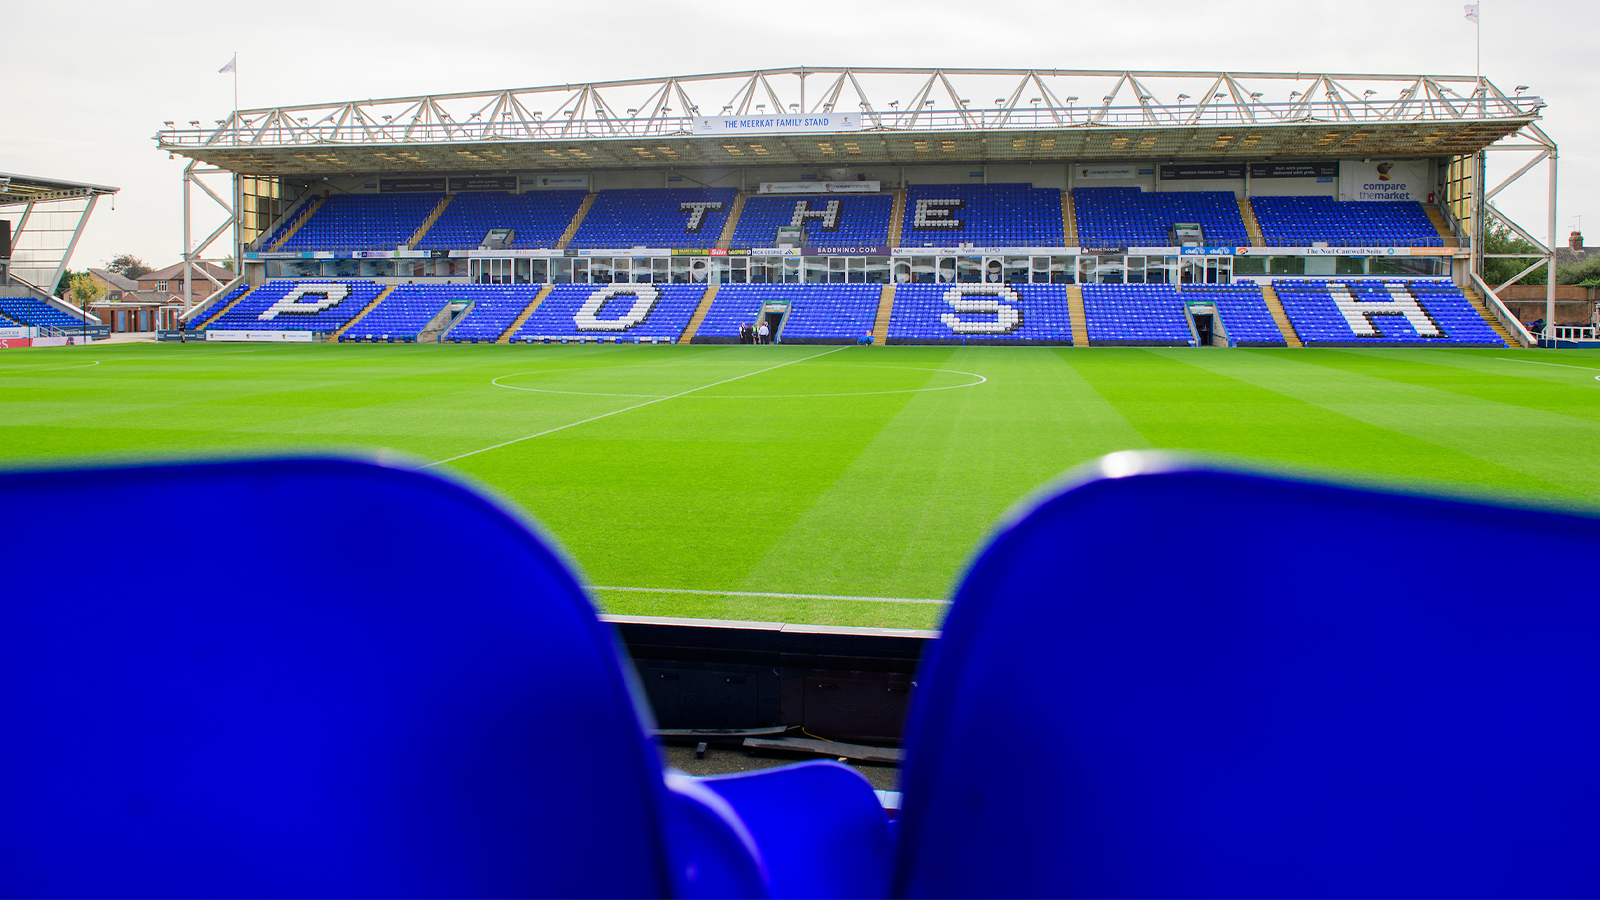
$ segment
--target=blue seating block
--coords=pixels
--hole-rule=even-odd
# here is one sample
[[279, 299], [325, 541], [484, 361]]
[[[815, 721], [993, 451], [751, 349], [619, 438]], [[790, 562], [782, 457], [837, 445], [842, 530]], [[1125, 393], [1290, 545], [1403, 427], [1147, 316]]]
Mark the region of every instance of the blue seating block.
[[1036, 188], [1029, 184], [916, 184], [908, 189], [901, 234], [901, 247], [952, 247], [967, 244], [977, 247], [1056, 247], [1064, 244], [1064, 225], [1060, 190], [1052, 188]]

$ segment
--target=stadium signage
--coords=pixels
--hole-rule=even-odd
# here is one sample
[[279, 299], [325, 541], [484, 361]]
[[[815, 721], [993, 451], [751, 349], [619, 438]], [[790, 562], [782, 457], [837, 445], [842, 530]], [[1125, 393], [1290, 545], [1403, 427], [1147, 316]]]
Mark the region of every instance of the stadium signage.
[[1234, 255], [1245, 256], [1449, 256], [1457, 252], [1452, 248], [1421, 247], [1240, 247], [1235, 249]]
[[854, 181], [832, 182], [804, 181], [800, 182], [760, 182], [759, 194], [814, 194], [837, 193], [878, 193], [881, 188], [881, 181]]
[[1224, 247], [1185, 247], [1179, 248], [1179, 255], [1186, 256], [1234, 256], [1238, 248], [1226, 246]]
[[13, 339], [30, 338], [34, 336], [32, 327], [20, 326], [18, 327], [0, 327], [0, 339]]
[[840, 245], [836, 246], [809, 246], [802, 249], [802, 256], [888, 256], [892, 253], [890, 248], [882, 246], [860, 245]]
[[577, 189], [588, 190], [590, 185], [590, 175], [543, 175], [522, 178], [521, 183], [524, 190], [532, 189], [537, 190], [558, 190]]
[[1337, 177], [1339, 173], [1339, 161], [1319, 161], [1317, 162], [1285, 163], [1255, 163], [1250, 165], [1249, 170], [1251, 178], [1316, 178]]
[[731, 136], [747, 134], [811, 133], [855, 132], [861, 129], [861, 118], [859, 114], [834, 112], [790, 115], [726, 116], [697, 116], [693, 118], [693, 130], [696, 135]]
[[379, 180], [379, 190], [384, 193], [397, 192], [444, 192], [447, 187], [447, 179], [443, 177], [426, 177], [422, 178], [385, 178]]
[[1163, 165], [1159, 167], [1161, 180], [1207, 180], [1240, 179], [1244, 177], [1245, 165], [1241, 164], [1199, 164]]
[[1084, 251], [1077, 247], [961, 247], [957, 248], [943, 247], [903, 247], [890, 250], [888, 254], [898, 258], [918, 256], [965, 257], [1014, 255], [1015, 256], [1074, 256], [1084, 252], [1099, 252], [1097, 251]]
[[1137, 177], [1136, 167], [1131, 165], [1117, 166], [1105, 166], [1081, 166], [1075, 169], [1074, 173], [1078, 179], [1087, 180], [1133, 179]]
[[791, 248], [753, 248], [749, 251], [751, 256], [760, 257], [799, 257], [804, 255], [802, 248], [795, 247]]
[[496, 191], [511, 192], [516, 190], [518, 185], [518, 178], [514, 176], [482, 176], [452, 177], [448, 179], [450, 190], [455, 192], [468, 191]]
[[268, 330], [259, 331], [207, 329], [205, 333], [205, 341], [232, 342], [312, 342], [314, 333], [308, 331]]

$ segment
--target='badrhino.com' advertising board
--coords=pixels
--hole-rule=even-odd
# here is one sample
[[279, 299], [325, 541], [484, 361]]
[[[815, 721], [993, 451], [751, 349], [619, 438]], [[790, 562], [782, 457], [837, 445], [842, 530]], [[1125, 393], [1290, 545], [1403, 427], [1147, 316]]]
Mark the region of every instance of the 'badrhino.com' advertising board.
[[1433, 191], [1428, 178], [1429, 164], [1424, 160], [1394, 160], [1374, 159], [1369, 161], [1345, 160], [1340, 163], [1341, 191], [1342, 199], [1354, 201], [1406, 201], [1427, 202], [1429, 194]]

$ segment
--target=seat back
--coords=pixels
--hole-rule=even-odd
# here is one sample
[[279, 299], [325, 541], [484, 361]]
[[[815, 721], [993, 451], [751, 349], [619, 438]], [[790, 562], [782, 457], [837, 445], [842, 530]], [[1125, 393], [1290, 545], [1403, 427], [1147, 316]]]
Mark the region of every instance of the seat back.
[[436, 476], [351, 460], [305, 459], [1, 474], [0, 542], [26, 563], [10, 569], [0, 610], [0, 702], [7, 736], [0, 748], [0, 894], [40, 896], [661, 896], [669, 889], [661, 826], [665, 787], [616, 645], [565, 565], [526, 523], [475, 492]]
[[1038, 502], [996, 535], [969, 570], [924, 670], [908, 728], [901, 849], [894, 892], [902, 896], [1503, 896], [1592, 895], [1600, 889], [1592, 848], [1600, 844], [1600, 607], [1585, 577], [1566, 582], [1519, 571], [1524, 560], [1565, 560], [1591, 570], [1600, 557], [1600, 518], [1322, 484], [1120, 454], [1103, 460], [1095, 474]]

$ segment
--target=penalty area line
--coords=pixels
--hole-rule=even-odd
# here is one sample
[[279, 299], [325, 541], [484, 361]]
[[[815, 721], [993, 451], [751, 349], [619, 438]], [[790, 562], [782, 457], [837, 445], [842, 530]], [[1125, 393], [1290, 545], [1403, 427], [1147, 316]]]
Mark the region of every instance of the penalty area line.
[[665, 401], [682, 397], [700, 390], [704, 390], [838, 352], [846, 347], [839, 347], [832, 350], [789, 361], [712, 383], [699, 386], [674, 394], [660, 397], [528, 435], [426, 464], [420, 468], [429, 468], [544, 436]]
[[623, 592], [657, 594], [673, 594], [814, 600], [869, 602], [903, 604], [933, 604], [946, 605], [951, 601], [931, 598], [909, 598], [812, 594], [669, 588], [656, 588], [589, 585], [589, 590], [603, 592]]
[[1543, 361], [1496, 357], [1497, 360], [1508, 361], [1531, 364], [1579, 369], [1589, 371], [1600, 371], [1600, 368], [1547, 362]]

